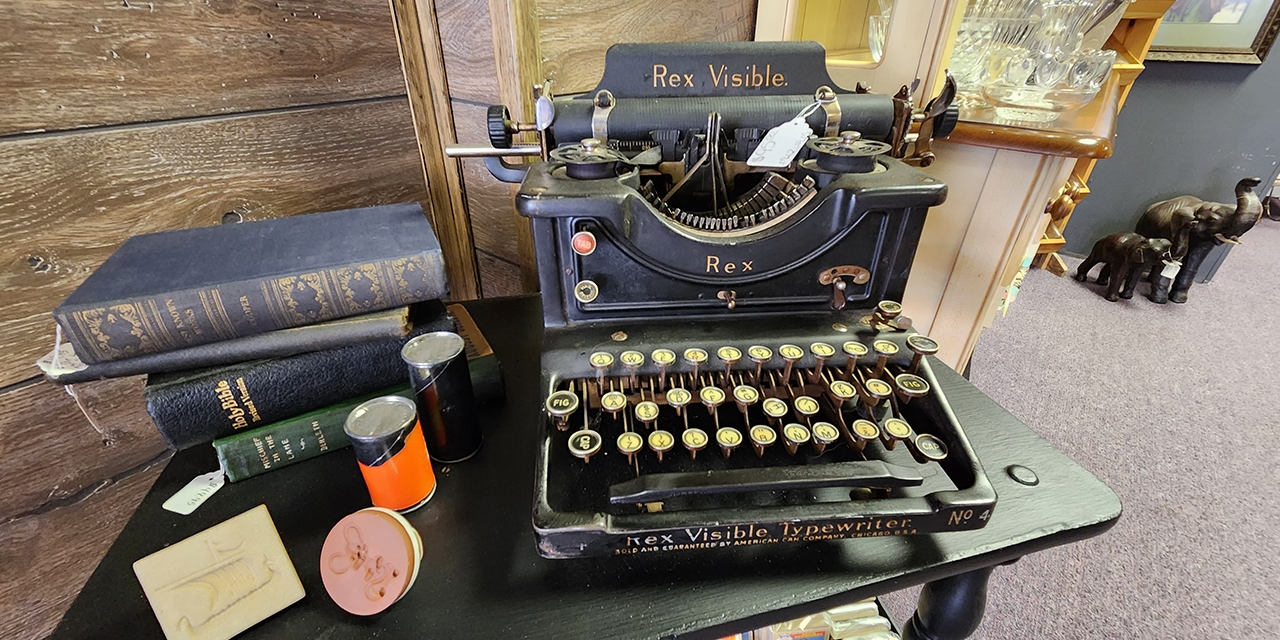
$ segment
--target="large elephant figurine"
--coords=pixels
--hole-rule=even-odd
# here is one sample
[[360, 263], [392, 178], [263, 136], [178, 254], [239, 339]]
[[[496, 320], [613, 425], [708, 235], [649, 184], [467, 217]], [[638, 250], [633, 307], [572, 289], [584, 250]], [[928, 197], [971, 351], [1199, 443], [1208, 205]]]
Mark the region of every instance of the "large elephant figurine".
[[1173, 244], [1172, 255], [1175, 259], [1182, 258], [1182, 264], [1170, 288], [1166, 278], [1161, 278], [1160, 269], [1152, 269], [1150, 279], [1153, 288], [1149, 297], [1153, 302], [1164, 304], [1168, 299], [1179, 304], [1185, 302], [1192, 282], [1207, 254], [1216, 246], [1226, 243], [1240, 244], [1239, 237], [1252, 228], [1261, 217], [1263, 210], [1260, 200], [1252, 189], [1261, 183], [1260, 178], [1250, 177], [1239, 181], [1235, 187], [1236, 205], [1204, 201], [1194, 196], [1182, 196], [1150, 205], [1138, 222], [1135, 231], [1145, 237], [1170, 239]]
[[1097, 283], [1107, 285], [1105, 297], [1108, 301], [1115, 301], [1121, 298], [1130, 299], [1145, 268], [1151, 268], [1158, 272], [1163, 261], [1171, 259], [1172, 241], [1162, 238], [1147, 238], [1133, 232], [1111, 234], [1097, 241], [1089, 255], [1079, 266], [1075, 278], [1082, 282], [1086, 281], [1089, 271], [1100, 262], [1104, 265], [1097, 279]]

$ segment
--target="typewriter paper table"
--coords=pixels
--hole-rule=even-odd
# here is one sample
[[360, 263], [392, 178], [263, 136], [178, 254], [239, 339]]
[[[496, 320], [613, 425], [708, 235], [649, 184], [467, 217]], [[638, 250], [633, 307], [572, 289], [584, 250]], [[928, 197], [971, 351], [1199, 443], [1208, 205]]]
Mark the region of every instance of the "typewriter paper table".
[[342, 612], [326, 595], [318, 572], [318, 555], [327, 532], [341, 517], [370, 503], [349, 449], [224, 487], [190, 517], [161, 510], [161, 503], [194, 477], [217, 467], [211, 446], [176, 454], [86, 585], [53, 636], [61, 638], [162, 638], [162, 634], [131, 568], [133, 561], [265, 502], [307, 591], [305, 599], [242, 634], [242, 638], [580, 638], [714, 638], [782, 621], [926, 581], [935, 605], [917, 613], [938, 639], [963, 637], [981, 613], [982, 602], [963, 597], [981, 592], [990, 568], [1033, 552], [1101, 534], [1119, 519], [1121, 504], [1110, 489], [938, 362], [934, 370], [1000, 498], [985, 529], [926, 536], [870, 538], [570, 560], [544, 560], [535, 551], [530, 517], [535, 442], [542, 394], [538, 384], [542, 321], [536, 297], [474, 302], [468, 305], [502, 362], [507, 378], [508, 400], [485, 414], [486, 443], [477, 458], [439, 471], [439, 490], [428, 506], [408, 516], [425, 541], [424, 567], [411, 592], [381, 616], [361, 619]]

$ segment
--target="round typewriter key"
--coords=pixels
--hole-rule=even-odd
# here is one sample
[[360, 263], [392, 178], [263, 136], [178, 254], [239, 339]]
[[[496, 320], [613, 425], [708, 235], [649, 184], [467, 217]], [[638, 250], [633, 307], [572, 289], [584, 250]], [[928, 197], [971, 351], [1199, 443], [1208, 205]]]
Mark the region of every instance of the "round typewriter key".
[[567, 418], [575, 412], [579, 405], [579, 398], [573, 391], [561, 390], [553, 393], [546, 399], [545, 404], [546, 411], [552, 416], [558, 428], [562, 430], [567, 429]]
[[924, 464], [930, 461], [938, 462], [946, 458], [948, 451], [946, 445], [938, 438], [930, 434], [918, 434], [914, 440], [908, 440], [909, 443], [914, 443], [911, 449], [913, 456], [919, 463]]
[[803, 357], [804, 353], [798, 346], [788, 344], [779, 347], [779, 354], [784, 359], [785, 365], [782, 378], [784, 384], [789, 384], [790, 377], [792, 369], [795, 363]]
[[682, 412], [683, 408], [691, 401], [692, 397], [691, 393], [684, 389], [678, 387], [674, 387], [667, 391], [665, 395], [666, 401], [668, 405], [676, 409], [678, 413]]
[[689, 348], [684, 351], [683, 357], [685, 362], [691, 366], [692, 385], [696, 388], [700, 385], [698, 378], [698, 371], [700, 366], [708, 361], [708, 355], [706, 351], [700, 348]]
[[748, 407], [758, 402], [760, 395], [757, 389], [747, 385], [738, 385], [733, 390], [733, 397], [740, 411], [746, 416], [748, 411]]
[[660, 429], [650, 433], [648, 437], [649, 448], [657, 454], [659, 461], [662, 461], [664, 453], [672, 449], [675, 443], [675, 438], [671, 433]]
[[600, 450], [602, 443], [602, 437], [596, 432], [589, 429], [583, 429], [570, 435], [569, 440], [569, 449], [571, 454], [584, 460], [588, 464], [591, 456], [596, 454]]
[[779, 420], [787, 414], [788, 408], [786, 404], [783, 400], [776, 398], [766, 398], [762, 404], [762, 409], [766, 415], [773, 421]]
[[648, 426], [657, 419], [659, 412], [659, 407], [655, 402], [649, 401], [642, 401], [635, 406], [635, 415], [638, 421]]
[[863, 399], [869, 416], [874, 408], [892, 395], [893, 389], [889, 384], [877, 378], [870, 378], [864, 384], [866, 394]]
[[669, 366], [675, 363], [676, 359], [676, 354], [670, 349], [661, 348], [653, 351], [650, 356], [653, 361], [658, 368], [661, 388], [665, 390], [666, 375], [666, 371]]
[[719, 359], [730, 367], [740, 361], [742, 357], [742, 352], [737, 348], [730, 346], [722, 346], [717, 351], [717, 355]]
[[734, 428], [728, 427], [724, 427], [716, 430], [716, 440], [725, 458], [729, 457], [734, 449], [735, 449], [742, 443], [743, 437], [740, 431]]
[[905, 405], [912, 398], [924, 397], [929, 394], [930, 387], [928, 383], [922, 378], [916, 375], [908, 373], [902, 373], [894, 378], [899, 395]]
[[851, 428], [851, 432], [855, 439], [857, 451], [861, 451], [865, 447], [866, 443], [879, 437], [879, 429], [875, 423], [865, 420], [854, 420]]
[[618, 436], [616, 443], [619, 451], [628, 457], [628, 461], [632, 463], [634, 454], [640, 451], [644, 444], [644, 438], [635, 432], [624, 432]]
[[579, 255], [584, 256], [590, 255], [596, 249], [597, 243], [595, 236], [589, 231], [580, 231], [573, 235], [571, 241], [572, 250]]
[[759, 385], [763, 366], [767, 362], [771, 359], [773, 355], [772, 350], [766, 347], [758, 345], [754, 345], [748, 348], [747, 354], [756, 365], [754, 375], [754, 384]]
[[882, 300], [877, 305], [877, 310], [885, 319], [892, 319], [900, 315], [903, 309], [900, 303], [889, 300]]
[[916, 373], [923, 356], [936, 354], [940, 347], [937, 342], [926, 336], [919, 334], [914, 334], [906, 337], [906, 344], [914, 353], [908, 372], [914, 374]]
[[898, 418], [889, 418], [885, 421], [882, 433], [882, 438], [887, 449], [892, 450], [895, 448], [897, 442], [910, 439], [913, 434], [913, 431], [908, 423]]
[[697, 452], [705, 448], [709, 442], [709, 438], [705, 431], [697, 428], [691, 428], [683, 431], [681, 435], [681, 440], [684, 447], [690, 451], [691, 459], [696, 459]]
[[836, 441], [839, 437], [839, 431], [835, 426], [827, 422], [820, 422], [814, 423], [812, 430], [812, 438], [814, 446], [815, 455], [821, 455], [824, 451], [826, 447]]
[[627, 367], [633, 369], [643, 365], [645, 361], [645, 356], [640, 352], [632, 350], [628, 350], [619, 355], [619, 360]]
[[872, 374], [873, 377], [878, 377], [885, 367], [888, 361], [888, 359], [899, 352], [899, 347], [893, 342], [886, 340], [875, 340], [872, 344], [872, 348], [875, 352], [877, 356], [876, 366]]
[[810, 351], [815, 357], [815, 363], [814, 370], [810, 377], [814, 381], [819, 380], [824, 366], [827, 359], [835, 355], [835, 349], [830, 344], [823, 342], [815, 342], [810, 345]]
[[577, 300], [584, 304], [593, 302], [599, 296], [599, 287], [593, 280], [582, 280], [577, 283], [574, 288], [574, 295]]
[[757, 425], [750, 428], [749, 436], [753, 444], [753, 446], [758, 456], [763, 456], [765, 449], [775, 443], [777, 439], [777, 433], [773, 428], [765, 425]]
[[603, 388], [603, 381], [607, 371], [614, 364], [614, 356], [608, 352], [598, 351], [593, 353], [589, 357], [589, 361], [591, 365], [597, 372], [597, 381], [599, 386]]
[[847, 341], [842, 344], [842, 351], [848, 356], [845, 369], [846, 377], [851, 377], [856, 366], [859, 358], [866, 355], [869, 351], [866, 345], [858, 341]]
[[796, 413], [808, 419], [817, 414], [820, 409], [820, 405], [814, 398], [807, 396], [799, 396], [794, 399], [793, 403]]
[[837, 407], [841, 407], [846, 402], [854, 398], [857, 394], [857, 388], [852, 384], [843, 380], [836, 380], [831, 383], [829, 387], [830, 395]]
[[699, 394], [701, 402], [707, 407], [708, 411], [713, 417], [717, 428], [719, 428], [717, 407], [726, 400], [726, 395], [724, 391], [718, 387], [708, 386], [700, 389]]
[[800, 446], [810, 441], [811, 435], [809, 429], [803, 425], [796, 423], [790, 423], [783, 427], [784, 445], [788, 453], [794, 455]]
[[600, 398], [600, 403], [603, 410], [610, 412], [616, 419], [618, 411], [622, 410], [627, 405], [627, 399], [625, 395], [616, 391], [610, 391]]

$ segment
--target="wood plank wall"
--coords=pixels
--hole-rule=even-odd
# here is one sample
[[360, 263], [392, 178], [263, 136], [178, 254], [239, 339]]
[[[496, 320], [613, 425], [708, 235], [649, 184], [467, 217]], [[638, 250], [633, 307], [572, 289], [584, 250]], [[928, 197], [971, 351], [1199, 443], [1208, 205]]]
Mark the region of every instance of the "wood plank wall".
[[36, 3], [0, 0], [0, 198], [0, 414], [0, 638], [41, 638], [49, 633], [160, 471], [169, 454], [142, 408], [140, 377], [64, 388], [42, 381], [33, 362], [53, 346], [51, 310], [130, 234], [216, 224], [231, 210], [251, 219], [424, 199], [422, 172], [387, 0], [341, 0], [326, 3], [250, 0], [46, 0]]
[[[711, 0], [695, 3], [675, 3], [664, 0], [505, 0], [435, 0], [457, 140], [466, 144], [487, 144], [486, 107], [501, 102], [499, 68], [495, 59], [494, 42], [509, 36], [509, 30], [493, 29], [491, 15], [495, 4], [511, 13], [527, 10], [536, 12], [539, 61], [544, 76], [553, 79], [557, 95], [590, 91], [603, 74], [604, 52], [616, 42], [694, 41], [732, 41], [753, 39], [756, 0]], [[532, 291], [536, 283], [522, 282], [518, 221], [512, 208], [510, 187], [492, 178], [479, 159], [463, 161], [464, 182], [484, 295], [490, 296]], [[516, 43], [521, 55], [530, 49], [529, 43]]]

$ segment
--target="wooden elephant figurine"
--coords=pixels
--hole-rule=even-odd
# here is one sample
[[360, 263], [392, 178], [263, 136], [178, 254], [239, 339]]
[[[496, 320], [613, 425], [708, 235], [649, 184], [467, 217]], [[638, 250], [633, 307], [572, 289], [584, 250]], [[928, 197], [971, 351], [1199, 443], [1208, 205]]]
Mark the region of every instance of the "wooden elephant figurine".
[[1171, 251], [1173, 244], [1170, 240], [1161, 238], [1147, 238], [1132, 231], [1109, 235], [1097, 241], [1088, 257], [1080, 264], [1075, 277], [1077, 281], [1085, 282], [1090, 270], [1100, 262], [1104, 265], [1097, 278], [1097, 283], [1107, 285], [1105, 297], [1108, 301], [1115, 301], [1121, 298], [1129, 299], [1133, 297], [1134, 290], [1144, 271], [1149, 268], [1158, 273], [1164, 260], [1171, 260]]
[[1223, 244], [1240, 244], [1239, 237], [1252, 228], [1263, 215], [1263, 207], [1253, 188], [1262, 183], [1258, 177], [1240, 179], [1235, 188], [1236, 202], [1232, 204], [1208, 202], [1194, 196], [1182, 196], [1150, 205], [1138, 222], [1135, 231], [1145, 237], [1170, 239], [1174, 244], [1173, 258], [1182, 260], [1182, 265], [1170, 288], [1167, 278], [1162, 278], [1159, 270], [1153, 270], [1150, 279], [1153, 288], [1149, 296], [1152, 301], [1163, 304], [1168, 300], [1179, 303], [1187, 301], [1187, 293], [1204, 259], [1215, 246]]

